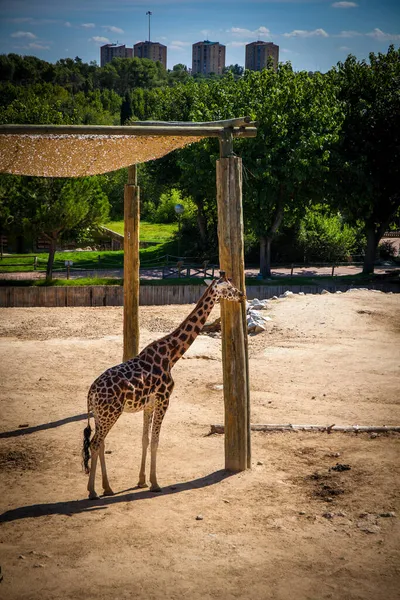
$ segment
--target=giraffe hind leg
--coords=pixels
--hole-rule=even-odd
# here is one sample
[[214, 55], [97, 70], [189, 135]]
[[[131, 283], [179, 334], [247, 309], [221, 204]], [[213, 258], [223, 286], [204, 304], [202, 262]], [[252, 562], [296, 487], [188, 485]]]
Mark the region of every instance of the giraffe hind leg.
[[99, 456], [102, 470], [102, 481], [105, 495], [112, 495], [113, 493], [108, 480], [105, 457], [105, 439], [110, 430], [121, 414], [123, 409], [123, 402], [119, 404], [113, 403], [113, 411], [107, 410], [98, 406], [93, 411], [96, 425], [95, 429], [95, 433], [90, 443], [91, 457], [91, 461], [88, 485], [89, 499], [93, 500], [98, 498], [95, 488], [95, 482], [97, 462]]

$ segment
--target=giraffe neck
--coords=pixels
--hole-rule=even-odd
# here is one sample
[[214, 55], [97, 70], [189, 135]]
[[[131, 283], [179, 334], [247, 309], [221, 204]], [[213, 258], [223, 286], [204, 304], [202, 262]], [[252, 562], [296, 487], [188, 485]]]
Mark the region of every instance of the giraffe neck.
[[201, 331], [217, 299], [217, 292], [214, 288], [214, 284], [211, 284], [199, 300], [193, 310], [187, 317], [173, 332], [148, 346], [139, 355], [146, 355], [150, 349], [150, 356], [152, 351], [159, 352], [168, 363], [170, 368], [182, 357]]

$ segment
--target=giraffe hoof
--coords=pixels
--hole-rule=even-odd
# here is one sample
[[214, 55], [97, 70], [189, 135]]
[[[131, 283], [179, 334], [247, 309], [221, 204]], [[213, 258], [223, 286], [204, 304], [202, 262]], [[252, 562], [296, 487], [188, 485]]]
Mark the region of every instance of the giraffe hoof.
[[150, 492], [158, 493], [162, 491], [161, 487], [158, 485], [152, 485], [150, 489]]
[[106, 496], [113, 496], [114, 494], [113, 490], [110, 488], [108, 489], [103, 491], [103, 495]]
[[93, 492], [89, 493], [88, 499], [91, 500], [98, 500], [99, 498], [99, 497], [96, 492]]
[[140, 488], [147, 488], [148, 486], [149, 485], [145, 482], [141, 483], [143, 482], [138, 482], [137, 487]]

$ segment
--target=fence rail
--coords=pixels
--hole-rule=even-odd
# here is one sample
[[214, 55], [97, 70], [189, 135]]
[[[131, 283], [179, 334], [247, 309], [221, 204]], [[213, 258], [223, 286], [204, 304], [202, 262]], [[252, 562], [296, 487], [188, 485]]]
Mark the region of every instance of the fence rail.
[[[28, 287], [0, 287], [0, 308], [37, 307], [70, 307], [123, 306], [123, 286], [40, 287], [36, 286]], [[204, 286], [194, 285], [147, 286], [143, 285], [140, 289], [140, 305], [190, 304], [197, 302], [204, 290]], [[249, 300], [256, 298], [263, 299], [279, 296], [288, 290], [297, 293], [302, 292], [306, 294], [320, 294], [323, 289], [332, 292], [340, 291], [344, 292], [355, 287], [350, 285], [289, 285], [259, 286], [247, 286], [247, 296]], [[389, 283], [376, 283], [363, 287], [389, 292], [399, 293], [400, 289], [397, 284]]]

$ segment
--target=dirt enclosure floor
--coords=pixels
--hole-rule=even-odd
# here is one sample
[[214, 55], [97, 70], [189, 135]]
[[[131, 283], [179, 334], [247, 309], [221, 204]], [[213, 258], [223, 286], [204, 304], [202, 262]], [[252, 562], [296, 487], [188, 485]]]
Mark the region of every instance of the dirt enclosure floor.
[[[158, 477], [164, 491], [159, 495], [136, 487], [141, 451], [142, 415], [124, 414], [110, 432], [106, 444], [109, 478], [116, 495], [90, 502], [86, 498], [87, 476], [81, 471], [81, 441], [86, 419], [86, 397], [89, 384], [106, 368], [121, 361], [122, 352], [122, 308], [23, 308], [0, 310], [0, 411], [0, 558], [1, 570], [0, 597], [5, 600], [233, 599], [308, 600], [398, 600], [400, 587], [400, 438], [399, 434], [252, 433], [252, 469], [234, 476], [224, 472], [224, 435], [209, 435], [210, 424], [224, 422], [220, 338], [201, 335], [174, 368], [175, 390], [163, 425], [158, 456]], [[400, 425], [399, 295], [357, 290], [351, 293], [292, 297], [270, 301], [268, 331], [249, 338], [252, 410], [252, 423]], [[191, 306], [141, 307], [141, 346], [172, 330], [191, 310]], [[100, 475], [96, 487], [101, 492]]]

